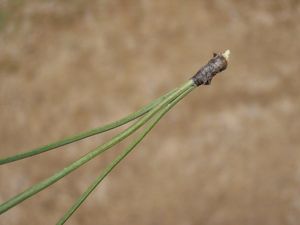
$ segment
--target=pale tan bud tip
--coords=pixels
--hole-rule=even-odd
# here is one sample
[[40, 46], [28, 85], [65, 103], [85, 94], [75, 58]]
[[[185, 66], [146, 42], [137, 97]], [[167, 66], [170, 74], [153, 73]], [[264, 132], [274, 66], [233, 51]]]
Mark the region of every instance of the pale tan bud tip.
[[228, 60], [229, 59], [230, 51], [231, 50], [227, 50], [222, 54], [225, 59]]

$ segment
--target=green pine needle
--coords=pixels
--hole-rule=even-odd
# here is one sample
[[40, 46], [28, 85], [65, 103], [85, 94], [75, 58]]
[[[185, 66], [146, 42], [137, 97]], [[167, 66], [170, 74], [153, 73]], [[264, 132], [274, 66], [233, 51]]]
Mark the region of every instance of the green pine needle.
[[70, 173], [105, 151], [109, 149], [126, 138], [142, 126], [152, 118], [156, 113], [162, 109], [172, 101], [191, 87], [194, 87], [194, 81], [190, 80], [173, 92], [156, 106], [152, 110], [139, 120], [131, 126], [119, 134], [113, 137], [112, 139], [96, 148], [79, 159], [50, 177], [41, 182], [34, 185], [23, 192], [13, 197], [7, 201], [0, 205], [0, 214], [1, 214], [30, 197], [36, 194], [42, 190], [48, 187]]
[[166, 113], [190, 92], [194, 89], [195, 86], [192, 86], [184, 92], [171, 102], [163, 108], [158, 113], [153, 119], [150, 123], [143, 131], [127, 148], [123, 150], [123, 152], [116, 157], [102, 172], [92, 183], [80, 197], [75, 202], [58, 222], [57, 225], [61, 225], [65, 223], [87, 198], [92, 192], [109, 173], [136, 147], [152, 129]]
[[113, 137], [110, 140], [94, 149], [80, 158], [46, 179], [30, 187], [26, 190], [11, 198], [0, 205], [0, 215], [15, 206], [53, 184], [89, 161], [107, 150], [108, 150], [135, 132], [140, 128], [146, 124], [148, 124], [144, 130], [139, 134], [137, 138], [114, 159], [89, 186], [83, 194], [79, 197], [58, 222], [57, 225], [63, 225], [87, 198], [92, 192], [111, 171], [137, 146], [166, 113], [189, 93], [196, 87], [203, 84], [205, 85], [209, 84], [214, 76], [218, 73], [226, 69], [230, 51], [228, 50], [222, 54], [214, 54], [212, 59], [195, 74], [190, 80], [179, 87], [153, 101], [139, 110], [121, 119], [101, 127], [83, 132], [49, 144], [29, 151], [19, 153], [15, 155], [0, 159], [0, 165], [27, 158], [83, 139], [91, 136], [105, 132], [123, 125], [138, 118], [141, 118], [126, 129]]
[[83, 132], [80, 133], [49, 144], [44, 146], [39, 147], [35, 149], [24, 152], [19, 153], [13, 156], [8, 156], [10, 157], [0, 159], [0, 165], [1, 165], [23, 159], [52, 150], [71, 143], [84, 139], [91, 136], [105, 132], [123, 125], [142, 116], [156, 106], [167, 97], [175, 91], [175, 90], [172, 91], [156, 99], [147, 105], [135, 112], [119, 120], [113, 122], [104, 126]]

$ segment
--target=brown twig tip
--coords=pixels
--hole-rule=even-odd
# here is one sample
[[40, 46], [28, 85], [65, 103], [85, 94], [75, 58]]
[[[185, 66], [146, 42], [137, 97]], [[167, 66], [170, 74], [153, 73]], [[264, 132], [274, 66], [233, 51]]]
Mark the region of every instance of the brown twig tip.
[[223, 53], [215, 53], [213, 54], [213, 58], [209, 60], [209, 62], [204, 66], [191, 78], [197, 87], [203, 84], [205, 85], [209, 85], [210, 84], [213, 77], [218, 73], [226, 69], [227, 68], [228, 60], [230, 52], [231, 51], [227, 50]]

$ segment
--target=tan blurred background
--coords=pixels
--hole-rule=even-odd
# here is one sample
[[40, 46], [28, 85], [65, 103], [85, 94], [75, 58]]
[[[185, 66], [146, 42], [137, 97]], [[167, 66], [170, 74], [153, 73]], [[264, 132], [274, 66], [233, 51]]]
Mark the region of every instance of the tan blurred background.
[[[129, 225], [137, 224], [152, 225], [157, 224], [194, 225], [198, 224], [217, 225], [244, 224], [285, 225], [300, 225], [300, 74], [299, 56], [300, 52], [300, 2], [296, 0], [264, 0], [148, 1], [89, 1], [77, 0], [71, 1], [1, 0], [0, 7], [0, 157], [8, 156], [117, 119], [137, 109], [162, 94], [186, 81], [211, 57], [212, 52], [230, 49], [232, 53], [228, 69], [208, 86], [197, 89], [172, 110], [126, 160], [117, 167], [67, 223], [76, 225], [81, 224]], [[128, 142], [124, 142], [103, 156], [94, 160], [49, 188], [0, 216], [0, 225], [33, 224], [54, 224], [100, 172]], [[107, 133], [36, 157], [0, 167], [0, 203], [62, 168], [114, 135], [117, 131]]]

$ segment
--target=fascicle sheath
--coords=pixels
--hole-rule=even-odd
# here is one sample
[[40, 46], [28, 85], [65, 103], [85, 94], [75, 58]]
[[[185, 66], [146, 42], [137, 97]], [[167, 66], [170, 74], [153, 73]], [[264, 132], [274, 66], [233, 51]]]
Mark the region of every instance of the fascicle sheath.
[[227, 67], [228, 62], [227, 61], [229, 53], [229, 51], [227, 51], [223, 54], [219, 53], [219, 54], [214, 53], [213, 56], [213, 58], [209, 60], [209, 62], [204, 66], [191, 78], [196, 86], [199, 86], [203, 84], [205, 85], [209, 85], [210, 84], [213, 77], [218, 73], [226, 69]]

